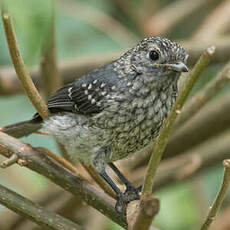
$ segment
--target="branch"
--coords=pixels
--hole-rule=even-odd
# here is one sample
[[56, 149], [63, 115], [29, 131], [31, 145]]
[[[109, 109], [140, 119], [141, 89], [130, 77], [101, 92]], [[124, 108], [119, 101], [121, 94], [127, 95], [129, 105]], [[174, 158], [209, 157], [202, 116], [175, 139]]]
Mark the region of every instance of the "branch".
[[78, 230], [82, 229], [82, 228], [73, 222], [59, 215], [47, 210], [39, 205], [12, 191], [1, 185], [0, 186], [0, 203], [12, 210], [44, 227], [45, 228], [47, 228], [55, 230]]
[[154, 153], [152, 153], [147, 169], [146, 174], [144, 180], [144, 184], [143, 186], [141, 200], [144, 200], [146, 196], [147, 198], [152, 192], [152, 188], [154, 183], [156, 171], [160, 161], [166, 145], [174, 122], [176, 118], [178, 113], [181, 109], [190, 91], [201, 73], [209, 63], [215, 51], [215, 47], [211, 47], [204, 51], [204, 52], [193, 69], [189, 75], [184, 89], [179, 95], [174, 105], [172, 110], [164, 124], [163, 128], [161, 130], [160, 134], [155, 143], [154, 149]]
[[87, 204], [93, 207], [108, 217], [115, 222], [124, 227], [126, 227], [126, 223], [124, 223], [122, 219], [118, 213], [114, 210], [115, 201], [104, 194], [97, 190], [86, 182], [72, 174], [64, 168], [56, 164], [39, 151], [28, 145], [24, 144], [17, 139], [10, 136], [1, 132], [0, 133], [0, 154], [3, 154], [7, 153], [6, 157], [14, 153], [15, 153], [26, 163], [23, 165], [42, 175], [48, 178], [56, 184], [60, 186], [74, 195], [80, 196]]
[[95, 169], [91, 166], [86, 166], [82, 161], [81, 164], [83, 167], [88, 173], [92, 178], [99, 186], [104, 192], [110, 196], [115, 199], [117, 199], [117, 195], [115, 193], [111, 188], [102, 178]]
[[66, 159], [59, 155], [54, 153], [48, 149], [41, 147], [36, 147], [35, 149], [40, 152], [45, 154], [54, 160], [65, 168], [67, 169], [78, 177], [86, 181], [88, 180], [82, 176], [77, 170], [75, 166], [74, 166], [68, 161]]
[[[197, 146], [183, 153], [183, 155], [178, 156], [162, 161], [159, 167], [154, 186], [154, 191], [173, 184], [179, 183], [183, 181], [188, 180], [195, 177], [201, 173], [221, 163], [225, 158], [229, 157], [230, 141], [230, 133], [229, 131], [217, 136], [216, 136]], [[133, 176], [130, 179], [136, 184], [140, 184], [143, 178], [144, 173], [146, 170], [146, 166], [141, 168], [134, 169], [129, 173]]]
[[49, 116], [49, 111], [46, 104], [45, 103], [40, 96], [31, 79], [27, 70], [25, 66], [21, 55], [18, 47], [14, 30], [12, 24], [10, 16], [6, 13], [2, 11], [2, 18], [4, 26], [6, 38], [8, 43], [9, 50], [13, 64], [14, 64], [15, 70], [26, 93], [34, 106], [43, 119], [47, 119]]
[[228, 62], [219, 74], [214, 78], [201, 90], [186, 103], [182, 111], [177, 120], [175, 125], [179, 126], [183, 124], [189, 120], [192, 117], [208, 102], [218, 93], [219, 93], [221, 89], [225, 87], [230, 81], [230, 62]]
[[128, 219], [128, 226], [129, 226], [128, 230], [150, 230], [150, 229], [153, 219], [157, 214], [159, 212], [160, 204], [159, 200], [150, 196], [145, 199], [146, 200], [141, 201], [135, 209], [136, 210], [135, 212], [136, 216], [135, 216], [129, 221]]
[[[189, 149], [222, 132], [230, 127], [230, 93], [218, 99], [213, 103], [207, 105], [186, 123], [181, 127], [176, 129], [169, 141], [166, 147], [165, 152], [164, 158], [169, 158], [173, 156], [178, 155], [183, 153]], [[199, 131], [199, 135], [197, 135], [198, 129]]]
[[[62, 190], [62, 188], [49, 184], [48, 188], [38, 194], [32, 195], [32, 198], [30, 198], [33, 202], [38, 204], [42, 206], [46, 209], [59, 214], [60, 215], [77, 223], [79, 223], [80, 218], [85, 214], [84, 211], [88, 208], [83, 203], [80, 197], [74, 196], [68, 192]], [[18, 215], [10, 210], [7, 209], [0, 213], [0, 219], [4, 219], [4, 222], [0, 222], [0, 229], [8, 230], [17, 229], [17, 230], [32, 229], [37, 225], [29, 220], [24, 218], [24, 216]]]
[[223, 200], [225, 196], [230, 183], [230, 160], [228, 159], [229, 160], [224, 160], [223, 163], [224, 168], [225, 168], [223, 180], [221, 187], [215, 200], [212, 206], [211, 207], [207, 217], [204, 223], [201, 228], [201, 230], [208, 230], [209, 227], [215, 218], [219, 209], [222, 204]]

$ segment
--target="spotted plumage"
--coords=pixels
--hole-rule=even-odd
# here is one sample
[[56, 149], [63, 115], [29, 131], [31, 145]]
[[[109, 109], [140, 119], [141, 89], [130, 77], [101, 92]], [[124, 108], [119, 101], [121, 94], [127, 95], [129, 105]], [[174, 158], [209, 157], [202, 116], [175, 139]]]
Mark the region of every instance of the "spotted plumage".
[[[178, 80], [182, 72], [188, 71], [185, 64], [188, 56], [184, 49], [179, 45], [165, 38], [155, 37], [151, 37], [143, 40], [124, 54], [118, 59], [89, 73], [58, 90], [48, 101], [48, 107], [51, 113], [51, 117], [42, 123], [43, 129], [50, 132], [66, 149], [70, 159], [74, 164], [79, 160], [86, 164], [95, 167], [100, 174], [113, 188], [120, 198], [124, 197], [123, 195], [105, 172], [105, 165], [117, 160], [121, 159], [142, 149], [151, 142], [155, 140], [164, 121], [168, 115], [176, 99], [178, 90], [177, 85]], [[41, 121], [39, 114], [35, 116], [30, 124]], [[137, 198], [136, 194], [133, 199]]]

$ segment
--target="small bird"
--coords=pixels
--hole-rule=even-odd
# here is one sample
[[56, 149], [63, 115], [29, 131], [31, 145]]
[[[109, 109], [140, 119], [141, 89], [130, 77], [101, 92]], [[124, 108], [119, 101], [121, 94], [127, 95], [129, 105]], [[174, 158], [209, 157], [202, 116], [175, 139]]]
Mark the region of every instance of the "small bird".
[[[118, 59], [87, 74], [66, 85], [51, 96], [48, 101], [48, 105], [51, 115], [49, 119], [43, 121], [41, 117], [36, 113], [31, 120], [3, 128], [3, 131], [13, 136], [18, 137], [27, 135], [41, 128], [46, 131], [52, 134], [56, 140], [64, 146], [72, 163], [76, 163], [79, 159], [86, 165], [93, 166], [101, 176], [112, 188], [116, 192], [118, 199], [116, 206], [116, 210], [123, 215], [126, 203], [139, 198], [139, 190], [133, 187], [131, 183], [127, 180], [113, 163], [115, 161], [129, 156], [142, 149], [157, 138], [160, 129], [163, 123], [170, 111], [176, 99], [178, 91], [177, 84], [180, 76], [182, 72], [188, 72], [186, 62], [188, 55], [182, 47], [176, 43], [165, 38], [159, 37], [150, 37], [144, 39], [138, 44], [129, 50]], [[105, 168], [108, 164], [126, 185], [126, 190], [123, 194], [107, 173]]]

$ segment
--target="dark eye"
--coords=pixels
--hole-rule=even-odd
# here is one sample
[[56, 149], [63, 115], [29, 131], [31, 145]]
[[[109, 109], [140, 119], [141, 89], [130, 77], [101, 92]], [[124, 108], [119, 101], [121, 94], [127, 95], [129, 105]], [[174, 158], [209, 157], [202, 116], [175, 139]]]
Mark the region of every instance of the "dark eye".
[[154, 61], [158, 60], [159, 58], [159, 53], [157, 51], [153, 50], [152, 49], [149, 53], [149, 58]]

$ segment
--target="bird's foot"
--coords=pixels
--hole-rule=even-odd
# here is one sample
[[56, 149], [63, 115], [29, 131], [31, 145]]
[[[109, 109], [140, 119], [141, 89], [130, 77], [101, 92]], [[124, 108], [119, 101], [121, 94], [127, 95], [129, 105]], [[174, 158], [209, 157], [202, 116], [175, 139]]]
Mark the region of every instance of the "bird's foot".
[[125, 191], [125, 192], [118, 195], [118, 199], [116, 204], [115, 206], [115, 210], [121, 215], [124, 220], [126, 220], [126, 212], [127, 204], [132, 201], [141, 199], [140, 198], [140, 196], [141, 186], [137, 188], [136, 188], [132, 186], [128, 186]]

